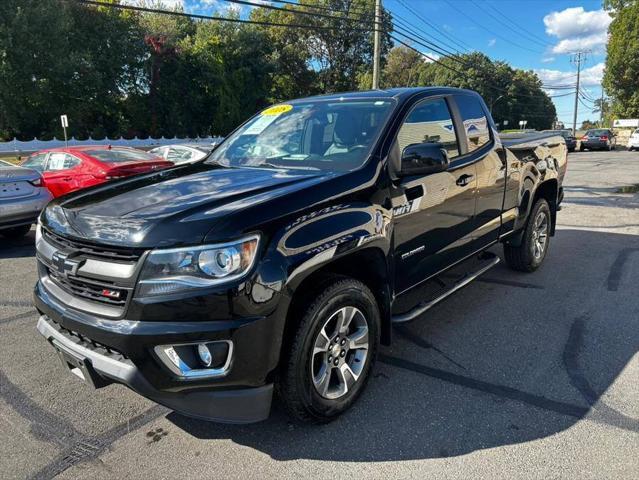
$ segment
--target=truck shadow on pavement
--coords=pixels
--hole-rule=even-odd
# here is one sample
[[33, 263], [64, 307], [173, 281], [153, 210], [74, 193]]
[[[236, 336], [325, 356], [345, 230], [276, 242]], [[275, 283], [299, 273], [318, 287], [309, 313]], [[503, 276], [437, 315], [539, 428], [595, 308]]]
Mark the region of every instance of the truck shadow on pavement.
[[352, 410], [329, 425], [315, 426], [293, 424], [275, 401], [271, 418], [260, 424], [244, 426], [211, 424], [172, 413], [166, 417], [180, 428], [199, 439], [228, 439], [262, 452], [278, 460], [309, 459], [344, 461], [385, 461], [456, 456], [479, 450], [541, 439], [570, 428], [583, 419], [610, 427], [639, 433], [639, 418], [635, 418], [637, 399], [622, 392], [630, 387], [614, 383], [626, 366], [637, 369], [635, 353], [639, 350], [639, 298], [636, 294], [636, 273], [639, 269], [639, 236], [562, 229], [553, 240], [549, 255], [543, 268], [531, 275], [513, 273], [503, 263], [411, 324], [395, 328], [392, 348], [382, 348], [369, 386]]

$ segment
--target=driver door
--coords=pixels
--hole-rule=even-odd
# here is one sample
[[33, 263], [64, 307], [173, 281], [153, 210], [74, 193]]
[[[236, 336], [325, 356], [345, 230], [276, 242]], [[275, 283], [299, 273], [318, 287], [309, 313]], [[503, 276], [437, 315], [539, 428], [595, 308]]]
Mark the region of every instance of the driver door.
[[[430, 97], [416, 103], [406, 116], [399, 130], [390, 154], [398, 157], [408, 145], [423, 143], [436, 143], [446, 150], [450, 163], [447, 171], [425, 175], [401, 176], [391, 189], [393, 210], [395, 253], [395, 293], [400, 294], [471, 253], [472, 245], [473, 217], [475, 212], [476, 176], [475, 165], [455, 159], [460, 156], [459, 129], [455, 122], [446, 97]], [[394, 165], [401, 165], [401, 160], [395, 160]]]

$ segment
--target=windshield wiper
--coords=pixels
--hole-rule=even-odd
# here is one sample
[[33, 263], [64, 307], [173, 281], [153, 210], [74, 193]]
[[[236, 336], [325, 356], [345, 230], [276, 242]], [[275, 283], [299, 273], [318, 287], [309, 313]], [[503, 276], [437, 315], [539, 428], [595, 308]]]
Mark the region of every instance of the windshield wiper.
[[278, 165], [268, 162], [263, 162], [256, 165], [247, 165], [250, 167], [256, 167], [258, 168], [262, 166], [278, 169], [290, 169], [305, 170], [320, 171], [320, 169], [315, 167], [307, 166], [300, 166]]

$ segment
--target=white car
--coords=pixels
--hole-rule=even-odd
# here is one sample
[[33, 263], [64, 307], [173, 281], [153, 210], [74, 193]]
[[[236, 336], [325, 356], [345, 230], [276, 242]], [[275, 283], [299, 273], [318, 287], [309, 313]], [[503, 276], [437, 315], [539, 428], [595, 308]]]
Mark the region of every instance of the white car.
[[176, 164], [192, 163], [201, 159], [209, 155], [216, 145], [214, 144], [206, 144], [180, 144], [157, 147], [149, 151], [150, 153], [163, 158]]
[[635, 149], [639, 149], [639, 129], [636, 129], [631, 135], [629, 138], [627, 146], [628, 150], [631, 151]]

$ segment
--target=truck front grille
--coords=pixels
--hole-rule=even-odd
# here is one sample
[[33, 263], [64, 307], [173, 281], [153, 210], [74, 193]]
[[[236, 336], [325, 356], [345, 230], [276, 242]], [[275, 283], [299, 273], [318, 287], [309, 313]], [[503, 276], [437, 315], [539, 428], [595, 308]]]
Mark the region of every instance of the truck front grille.
[[134, 291], [137, 272], [144, 252], [132, 249], [100, 246], [60, 236], [43, 228], [36, 246], [40, 277], [42, 282], [53, 295], [69, 307], [110, 318], [122, 318]]
[[51, 279], [61, 288], [68, 293], [77, 296], [93, 301], [111, 305], [125, 307], [129, 292], [127, 289], [117, 287], [112, 284], [105, 283], [78, 277], [67, 277], [60, 275], [47, 266], [47, 272]]

